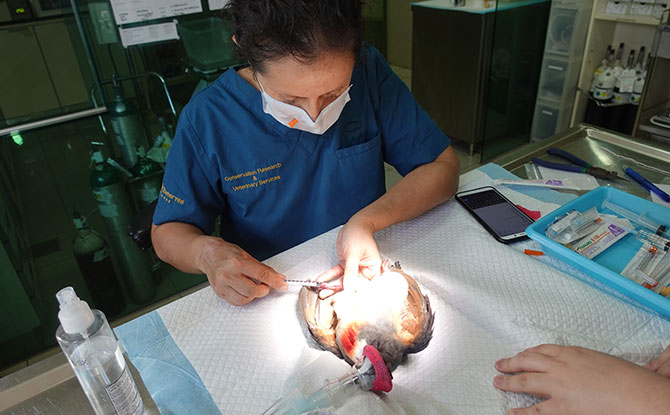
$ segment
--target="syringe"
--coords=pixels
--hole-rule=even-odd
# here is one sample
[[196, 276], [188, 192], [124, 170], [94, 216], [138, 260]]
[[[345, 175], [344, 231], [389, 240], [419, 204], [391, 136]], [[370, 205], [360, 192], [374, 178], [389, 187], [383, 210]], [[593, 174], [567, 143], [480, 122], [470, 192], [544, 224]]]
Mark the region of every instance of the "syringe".
[[657, 234], [654, 234], [645, 230], [637, 230], [637, 239], [652, 246], [657, 249], [667, 252], [670, 250], [670, 239], [665, 238]]
[[606, 198], [602, 203], [602, 208], [610, 210], [618, 215], [623, 217], [633, 222], [650, 230], [657, 235], [663, 235], [667, 228], [665, 224], [660, 224], [648, 218], [645, 213], [637, 214], [611, 202]]
[[638, 265], [636, 272], [637, 276], [642, 280], [642, 284], [645, 288], [652, 289], [658, 285], [658, 281], [652, 278], [648, 274], [647, 267], [658, 251], [656, 247], [650, 245], [647, 251], [649, 253], [642, 259]]

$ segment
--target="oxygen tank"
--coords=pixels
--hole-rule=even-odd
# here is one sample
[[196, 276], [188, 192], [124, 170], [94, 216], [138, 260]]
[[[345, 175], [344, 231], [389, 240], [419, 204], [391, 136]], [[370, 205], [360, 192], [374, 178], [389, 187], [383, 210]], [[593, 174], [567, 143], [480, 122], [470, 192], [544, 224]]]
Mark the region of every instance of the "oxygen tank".
[[158, 197], [162, 181], [162, 169], [160, 165], [154, 161], [144, 157], [140, 157], [136, 165], [131, 171], [133, 177], [129, 182], [136, 201], [140, 210], [155, 201]]
[[156, 286], [151, 273], [151, 266], [149, 258], [132, 240], [128, 234], [127, 229], [133, 215], [130, 203], [122, 180], [116, 169], [105, 162], [100, 149], [95, 148], [91, 156], [95, 166], [90, 178], [90, 183], [101, 214], [107, 226], [112, 246], [122, 271], [132, 301], [137, 304], [143, 304], [153, 299], [156, 293]]
[[114, 76], [113, 81], [114, 95], [114, 100], [110, 107], [110, 120], [121, 155], [122, 161], [126, 168], [133, 168], [138, 161], [137, 150], [138, 145], [141, 146], [146, 139], [144, 130], [137, 110], [133, 104], [124, 98], [123, 87]]
[[75, 258], [89, 290], [97, 307], [109, 316], [116, 316], [124, 309], [126, 302], [109, 256], [108, 246], [105, 240], [96, 232], [88, 228], [85, 218], [76, 211], [72, 214], [77, 233], [72, 243], [72, 248]]

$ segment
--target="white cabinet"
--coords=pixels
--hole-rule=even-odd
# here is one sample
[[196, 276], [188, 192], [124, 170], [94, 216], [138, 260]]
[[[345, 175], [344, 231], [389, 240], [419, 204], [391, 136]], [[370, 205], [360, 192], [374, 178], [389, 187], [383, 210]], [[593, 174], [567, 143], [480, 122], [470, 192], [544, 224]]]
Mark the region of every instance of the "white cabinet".
[[535, 141], [547, 138], [569, 127], [583, 55], [585, 39], [591, 15], [593, 0], [553, 0], [551, 8], [545, 42], [545, 46], [531, 133], [531, 139]]
[[[595, 0], [593, 4], [593, 11], [591, 15], [582, 64], [578, 84], [578, 92], [575, 97], [570, 126], [583, 122], [589, 98], [587, 94], [590, 89], [594, 72], [600, 65], [609, 44], [616, 49], [622, 41], [625, 45], [625, 57], [631, 49], [639, 50], [643, 45], [648, 52], [652, 46], [656, 28], [660, 21], [659, 13], [668, 8], [668, 1], [645, 2], [631, 1]], [[646, 11], [652, 10], [650, 14], [641, 14]]]

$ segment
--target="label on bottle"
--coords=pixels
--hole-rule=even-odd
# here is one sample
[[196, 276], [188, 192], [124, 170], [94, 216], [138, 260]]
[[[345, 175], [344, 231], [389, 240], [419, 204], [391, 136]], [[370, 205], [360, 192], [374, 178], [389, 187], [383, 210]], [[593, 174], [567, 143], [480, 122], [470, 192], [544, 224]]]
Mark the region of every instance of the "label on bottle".
[[143, 188], [139, 190], [139, 194], [142, 201], [149, 203], [150, 203], [157, 199], [158, 197], [158, 188], [149, 187], [147, 188]]
[[107, 256], [108, 256], [106, 247], [103, 247], [103, 248], [99, 250], [94, 253], [93, 261], [96, 262], [100, 262], [107, 258]]
[[141, 406], [141, 397], [138, 390], [128, 369], [128, 367], [126, 367], [118, 379], [105, 387], [105, 389], [118, 415], [137, 415]]
[[651, 16], [653, 12], [653, 5], [645, 3], [633, 3], [631, 4], [630, 13], [632, 15], [636, 15]]
[[605, 8], [605, 14], [609, 14], [624, 15], [628, 13], [628, 4], [626, 3], [622, 3], [618, 1], [608, 1]]
[[98, 204], [99, 211], [102, 216], [108, 218], [114, 218], [120, 215], [119, 214], [117, 206], [113, 203], [112, 194], [110, 191], [104, 188], [100, 188], [98, 189], [94, 189], [93, 192], [95, 198]]
[[85, 228], [85, 220], [82, 218], [74, 218], [73, 221], [76, 229], [82, 229], [84, 226]]

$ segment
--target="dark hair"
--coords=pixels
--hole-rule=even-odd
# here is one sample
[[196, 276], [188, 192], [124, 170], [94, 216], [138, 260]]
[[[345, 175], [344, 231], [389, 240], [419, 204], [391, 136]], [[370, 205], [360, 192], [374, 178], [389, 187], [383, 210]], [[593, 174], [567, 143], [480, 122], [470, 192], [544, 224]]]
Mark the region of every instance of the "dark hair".
[[232, 33], [235, 37], [240, 57], [248, 62], [254, 70], [262, 72], [264, 62], [278, 59], [291, 55], [301, 61], [308, 63], [319, 57], [322, 52], [351, 52], [355, 60], [360, 54], [364, 30], [361, 0], [231, 0], [226, 7], [226, 13], [232, 21]]

